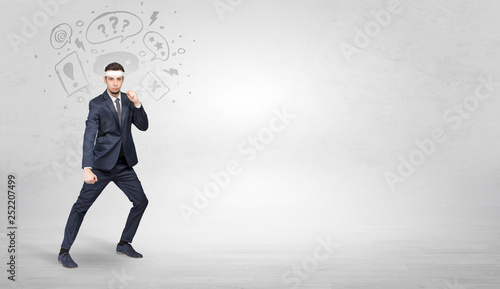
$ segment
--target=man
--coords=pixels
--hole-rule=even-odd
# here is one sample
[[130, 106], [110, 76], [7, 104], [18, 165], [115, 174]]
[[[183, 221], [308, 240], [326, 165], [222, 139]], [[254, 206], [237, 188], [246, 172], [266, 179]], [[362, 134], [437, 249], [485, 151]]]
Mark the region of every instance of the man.
[[58, 259], [62, 266], [69, 268], [75, 268], [79, 266], [71, 258], [69, 251], [76, 237], [84, 217], [87, 211], [109, 182], [114, 182], [125, 194], [133, 204], [119, 243], [117, 244], [116, 253], [135, 258], [143, 258], [142, 254], [135, 251], [130, 244], [137, 230], [139, 223], [148, 203], [147, 199], [140, 182], [132, 167], [138, 163], [135, 147], [131, 132], [131, 125], [134, 124], [139, 130], [144, 131], [148, 129], [148, 119], [144, 108], [141, 104], [135, 91], [129, 90], [126, 94], [120, 92], [124, 79], [124, 68], [117, 62], [108, 65], [105, 69], [104, 80], [107, 86], [106, 91], [89, 102], [89, 111], [84, 135], [82, 168], [84, 169], [84, 183], [79, 196], [72, 208], [65, 228], [64, 237]]

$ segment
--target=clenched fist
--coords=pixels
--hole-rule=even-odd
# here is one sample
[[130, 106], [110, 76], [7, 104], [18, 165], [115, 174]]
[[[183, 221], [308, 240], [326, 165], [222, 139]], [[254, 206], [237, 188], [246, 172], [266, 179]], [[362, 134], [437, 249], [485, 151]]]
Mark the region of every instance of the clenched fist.
[[98, 181], [97, 177], [92, 171], [90, 168], [85, 168], [84, 171], [84, 179], [85, 183], [89, 184], [93, 184]]
[[135, 90], [130, 90], [126, 93], [130, 101], [134, 103], [135, 106], [139, 106], [140, 102], [138, 98], [137, 94]]

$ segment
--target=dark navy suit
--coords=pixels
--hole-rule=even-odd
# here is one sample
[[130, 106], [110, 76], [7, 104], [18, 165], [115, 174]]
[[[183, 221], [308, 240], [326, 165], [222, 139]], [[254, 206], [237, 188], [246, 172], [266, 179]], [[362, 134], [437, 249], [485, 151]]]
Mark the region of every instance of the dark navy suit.
[[132, 136], [131, 127], [133, 123], [139, 130], [144, 131], [148, 129], [148, 119], [143, 106], [136, 108], [125, 93], [121, 93], [121, 127], [118, 121], [118, 115], [112, 97], [106, 92], [91, 100], [89, 104], [89, 113], [86, 122], [83, 145], [83, 156], [82, 167], [91, 167], [93, 172], [97, 177], [97, 181], [93, 184], [84, 183], [79, 196], [72, 208], [65, 229], [63, 242], [61, 247], [66, 250], [70, 249], [77, 235], [85, 214], [109, 182], [113, 181], [126, 195], [133, 204], [120, 240], [131, 242], [137, 230], [140, 221], [148, 203], [147, 199], [140, 182], [132, 167], [138, 163], [135, 147]]

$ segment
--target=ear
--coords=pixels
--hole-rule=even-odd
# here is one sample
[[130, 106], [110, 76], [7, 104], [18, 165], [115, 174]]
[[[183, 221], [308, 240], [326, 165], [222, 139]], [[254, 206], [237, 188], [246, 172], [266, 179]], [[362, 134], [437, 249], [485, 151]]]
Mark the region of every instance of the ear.
[[104, 83], [106, 83], [106, 76], [102, 77], [104, 78]]

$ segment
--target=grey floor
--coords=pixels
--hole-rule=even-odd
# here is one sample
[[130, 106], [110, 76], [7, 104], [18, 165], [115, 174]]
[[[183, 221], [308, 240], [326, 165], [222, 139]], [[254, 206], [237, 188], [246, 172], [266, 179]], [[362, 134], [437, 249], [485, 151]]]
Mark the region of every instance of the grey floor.
[[[30, 228], [20, 230], [19, 236], [18, 275], [15, 284], [18, 288], [202, 288], [241, 288], [299, 288], [442, 289], [500, 289], [500, 210], [496, 208], [387, 208], [364, 215], [346, 208], [332, 209], [329, 214], [322, 210], [304, 222], [282, 220], [282, 227], [275, 222], [265, 224], [265, 219], [275, 220], [271, 215], [260, 218], [250, 215], [229, 221], [181, 227], [171, 230], [161, 226], [144, 223], [134, 242], [135, 248], [146, 256], [142, 259], [133, 259], [114, 254], [115, 241], [105, 224], [113, 223], [113, 219], [97, 221], [91, 217], [86, 221], [71, 253], [80, 267], [76, 269], [63, 269], [55, 259], [62, 229]], [[321, 239], [330, 243], [331, 252], [319, 249]], [[302, 274], [292, 273], [295, 265]], [[321, 258], [314, 257], [317, 250], [321, 253]], [[227, 215], [234, 213], [228, 210]]]

